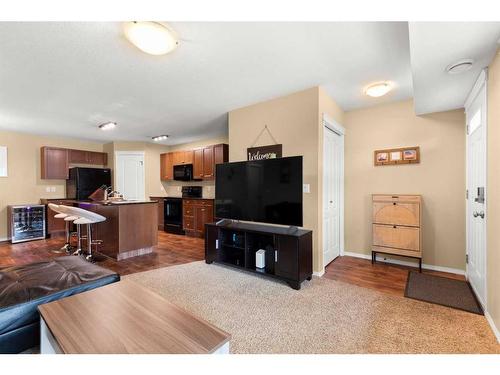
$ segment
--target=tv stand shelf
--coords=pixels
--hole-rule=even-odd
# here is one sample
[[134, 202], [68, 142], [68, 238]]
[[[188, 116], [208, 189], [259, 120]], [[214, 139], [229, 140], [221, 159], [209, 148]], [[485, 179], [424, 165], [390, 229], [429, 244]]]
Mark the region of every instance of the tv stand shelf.
[[[208, 265], [214, 262], [231, 266], [286, 281], [292, 288], [299, 290], [303, 281], [312, 279], [312, 231], [291, 227], [281, 227], [262, 224], [231, 222], [224, 222], [219, 224], [206, 224], [205, 260]], [[265, 249], [265, 268], [257, 268], [255, 262], [255, 254], [260, 249]]]

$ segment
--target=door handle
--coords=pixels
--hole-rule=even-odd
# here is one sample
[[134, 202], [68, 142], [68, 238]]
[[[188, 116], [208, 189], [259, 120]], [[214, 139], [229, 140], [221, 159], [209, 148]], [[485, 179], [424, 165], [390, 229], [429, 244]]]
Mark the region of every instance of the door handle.
[[275, 262], [278, 262], [278, 252], [279, 251], [275, 250]]
[[478, 212], [476, 211], [473, 212], [473, 217], [475, 217], [475, 218], [479, 216]]
[[478, 213], [478, 217], [479, 215], [483, 220], [485, 216], [485, 215], [484, 211], [482, 211]]

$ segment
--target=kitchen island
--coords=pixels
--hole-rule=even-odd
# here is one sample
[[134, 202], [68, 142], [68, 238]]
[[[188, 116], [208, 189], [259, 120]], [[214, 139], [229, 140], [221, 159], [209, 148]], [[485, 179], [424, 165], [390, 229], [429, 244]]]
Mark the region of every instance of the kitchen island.
[[158, 201], [120, 201], [111, 203], [79, 201], [73, 201], [74, 205], [83, 209], [95, 212], [107, 218], [106, 221], [93, 225], [93, 238], [104, 242], [96, 247], [98, 252], [118, 260], [118, 261], [129, 258], [146, 254], [153, 252], [153, 248], [158, 242], [157, 226], [158, 218]]

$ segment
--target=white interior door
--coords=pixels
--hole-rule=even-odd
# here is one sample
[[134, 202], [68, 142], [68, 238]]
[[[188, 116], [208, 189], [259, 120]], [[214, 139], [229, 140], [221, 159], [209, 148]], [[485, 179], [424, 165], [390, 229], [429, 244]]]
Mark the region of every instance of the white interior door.
[[123, 194], [124, 198], [128, 200], [143, 200], [145, 197], [145, 183], [144, 160], [144, 153], [140, 152], [116, 152], [116, 170], [115, 174], [116, 184], [116, 190]]
[[486, 161], [486, 87], [484, 82], [479, 89], [475, 91], [475, 95], [469, 103], [466, 109], [467, 135], [467, 217], [466, 221], [467, 229], [467, 277], [483, 307], [486, 307]]
[[343, 238], [343, 230], [342, 226], [343, 212], [343, 158], [344, 150], [343, 134], [333, 130], [325, 124], [324, 131], [323, 195], [323, 266], [327, 265], [340, 255]]

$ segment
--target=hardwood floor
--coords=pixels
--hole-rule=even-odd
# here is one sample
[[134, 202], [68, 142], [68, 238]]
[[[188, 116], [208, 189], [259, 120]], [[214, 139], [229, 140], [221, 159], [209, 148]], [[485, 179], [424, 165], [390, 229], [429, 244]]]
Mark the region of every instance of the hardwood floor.
[[[329, 279], [336, 280], [360, 286], [403, 297], [409, 270], [413, 270], [418, 271], [418, 268], [409, 267], [385, 263], [379, 261], [375, 264], [371, 264], [371, 260], [354, 257], [345, 256], [337, 258], [326, 267], [324, 277]], [[423, 270], [423, 272], [439, 276], [457, 279], [464, 280], [464, 276], [455, 274], [428, 270]]]
[[[119, 262], [111, 258], [105, 258], [97, 264], [124, 275], [174, 265], [187, 263], [204, 259], [204, 240], [202, 239], [166, 233], [162, 231], [158, 231], [158, 244], [155, 248], [153, 253], [120, 261]], [[16, 244], [6, 242], [0, 243], [0, 267], [19, 265], [49, 259], [67, 254], [56, 254], [49, 251], [52, 249], [58, 249], [64, 244], [64, 240], [61, 236], [57, 238]]]
[[[379, 262], [373, 265], [370, 260], [345, 256], [336, 259], [326, 267], [324, 277], [329, 279], [336, 280], [359, 286], [373, 289], [394, 295], [403, 296], [409, 269], [418, 269]], [[174, 265], [187, 263], [204, 259], [204, 239], [171, 234], [159, 231], [159, 240], [154, 252], [150, 254], [124, 260], [118, 262], [110, 257], [96, 263], [102, 266], [124, 275]], [[15, 244], [7, 242], [0, 243], [0, 267], [24, 264], [47, 259], [63, 255], [50, 252], [50, 250], [60, 248], [64, 242], [63, 237], [58, 238]], [[425, 270], [422, 272], [464, 280], [463, 276], [454, 274]]]

